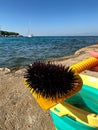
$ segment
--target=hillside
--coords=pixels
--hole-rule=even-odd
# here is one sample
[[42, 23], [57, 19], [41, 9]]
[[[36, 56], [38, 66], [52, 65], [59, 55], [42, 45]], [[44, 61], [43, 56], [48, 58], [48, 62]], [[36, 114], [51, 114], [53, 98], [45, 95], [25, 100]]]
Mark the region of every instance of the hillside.
[[16, 32], [10, 32], [1, 30], [0, 33], [1, 38], [3, 35], [4, 37], [11, 36], [19, 36], [20, 34]]

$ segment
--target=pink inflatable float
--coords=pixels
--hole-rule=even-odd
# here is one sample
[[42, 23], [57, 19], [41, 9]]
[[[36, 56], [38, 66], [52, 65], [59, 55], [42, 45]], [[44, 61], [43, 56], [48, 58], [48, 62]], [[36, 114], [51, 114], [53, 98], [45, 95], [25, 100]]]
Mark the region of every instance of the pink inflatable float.
[[98, 51], [93, 51], [95, 50], [91, 51], [90, 50], [90, 55], [96, 58], [98, 58]]

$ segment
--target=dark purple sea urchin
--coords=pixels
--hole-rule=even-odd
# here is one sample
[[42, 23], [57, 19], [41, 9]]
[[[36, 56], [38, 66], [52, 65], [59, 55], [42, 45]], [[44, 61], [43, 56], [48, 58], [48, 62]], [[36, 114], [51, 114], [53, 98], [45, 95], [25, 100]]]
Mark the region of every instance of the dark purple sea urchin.
[[52, 63], [48, 62], [49, 63], [39, 62], [34, 62], [33, 64], [28, 66], [26, 73], [24, 77], [26, 79], [26, 83], [27, 83], [29, 88], [33, 90], [33, 92], [46, 98], [50, 98], [53, 99], [57, 98], [57, 96], [58, 94], [58, 97], [62, 97], [63, 95], [67, 95], [69, 91], [73, 90], [75, 85], [78, 84], [78, 80], [76, 76], [75, 75], [74, 71], [71, 69], [68, 68], [70, 67], [65, 68], [65, 66], [60, 65], [56, 65]]

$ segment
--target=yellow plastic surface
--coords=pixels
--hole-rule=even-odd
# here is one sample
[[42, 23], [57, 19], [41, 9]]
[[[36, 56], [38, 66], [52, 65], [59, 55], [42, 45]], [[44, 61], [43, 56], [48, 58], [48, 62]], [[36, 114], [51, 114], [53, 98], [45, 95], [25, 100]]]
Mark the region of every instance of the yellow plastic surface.
[[28, 88], [30, 92], [36, 100], [42, 109], [47, 110], [54, 106], [58, 103], [60, 103], [64, 101], [66, 99], [72, 96], [78, 92], [81, 88], [83, 83], [82, 80], [78, 74], [77, 76], [78, 78], [80, 83], [79, 84], [78, 86], [75, 86], [73, 90], [69, 91], [69, 93], [65, 96], [60, 97], [62, 98], [58, 98], [55, 100], [51, 100], [53, 99], [47, 98], [47, 99], [42, 97], [41, 95], [37, 95], [36, 93], [32, 93], [33, 89], [32, 90], [29, 88], [27, 83], [25, 81], [25, 84]]
[[98, 115], [88, 112], [76, 107], [71, 105], [67, 103], [63, 103], [65, 102], [61, 103], [60, 103], [50, 109], [52, 112], [59, 116], [68, 116], [75, 120], [76, 120], [84, 124], [95, 127], [98, 127]]
[[[60, 103], [64, 100], [74, 95], [75, 94], [81, 89], [82, 85], [82, 81], [79, 75], [77, 74], [85, 70], [86, 69], [88, 69], [92, 67], [97, 65], [98, 63], [98, 59], [94, 58], [95, 57], [91, 57], [78, 63], [71, 66], [70, 69], [76, 70], [75, 71], [76, 73], [79, 78], [80, 85], [73, 90], [68, 93], [69, 94], [64, 97], [60, 98], [56, 100], [47, 99], [42, 97], [43, 96], [39, 96], [35, 93], [32, 94], [38, 103], [43, 109], [48, 110], [49, 109], [58, 103]], [[86, 77], [80, 76], [82, 77], [84, 82], [88, 82], [87, 83], [89, 86], [89, 79]], [[27, 83], [25, 83], [28, 88], [29, 88]], [[32, 90], [29, 91], [32, 93]], [[90, 84], [92, 87], [93, 85]]]
[[91, 69], [90, 68], [95, 66], [98, 65], [98, 59], [93, 57], [91, 57], [89, 58], [75, 64], [70, 67], [71, 68], [75, 70], [75, 72], [79, 73], [87, 69]]
[[90, 86], [91, 86], [98, 89], [98, 78], [94, 77], [81, 74], [80, 75], [83, 81], [83, 84]]
[[[93, 127], [97, 127], [98, 129], [98, 114], [88, 112], [82, 109], [76, 107], [70, 104], [63, 102], [64, 103], [60, 103], [50, 109], [50, 110], [56, 114], [57, 115], [61, 117], [62, 116], [69, 116], [74, 119], [82, 123]], [[93, 77], [81, 74], [80, 75], [83, 81], [83, 84], [90, 86], [94, 87], [92, 88], [97, 88], [98, 90], [98, 78]]]

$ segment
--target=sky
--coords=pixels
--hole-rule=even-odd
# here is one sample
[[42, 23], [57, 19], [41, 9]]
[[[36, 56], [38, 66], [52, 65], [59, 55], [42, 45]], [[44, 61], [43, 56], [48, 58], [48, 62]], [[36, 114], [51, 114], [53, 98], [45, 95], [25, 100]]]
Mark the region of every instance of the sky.
[[98, 0], [0, 0], [0, 30], [3, 30], [17, 32], [21, 34], [22, 35], [28, 35], [29, 32], [33, 33], [36, 36], [77, 36], [84, 35], [82, 36], [89, 35], [97, 35], [98, 37]]

